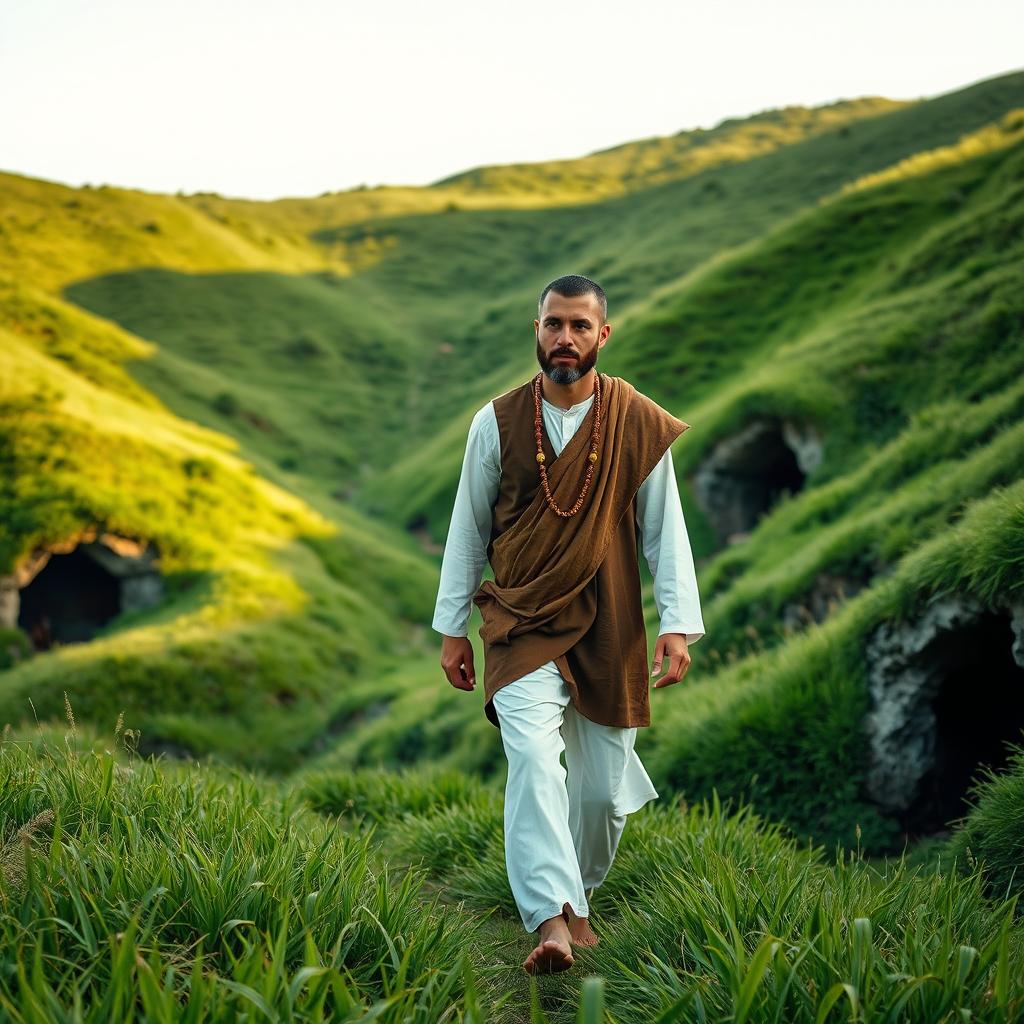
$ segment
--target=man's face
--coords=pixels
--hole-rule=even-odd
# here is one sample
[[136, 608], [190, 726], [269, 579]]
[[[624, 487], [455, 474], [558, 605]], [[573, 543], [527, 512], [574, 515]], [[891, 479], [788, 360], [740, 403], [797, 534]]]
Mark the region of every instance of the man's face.
[[601, 307], [597, 297], [591, 293], [576, 297], [567, 297], [550, 290], [545, 297], [539, 319], [534, 321], [537, 344], [536, 353], [541, 369], [556, 384], [571, 384], [578, 380], [596, 365], [599, 349], [604, 345], [611, 330], [610, 323], [602, 323]]

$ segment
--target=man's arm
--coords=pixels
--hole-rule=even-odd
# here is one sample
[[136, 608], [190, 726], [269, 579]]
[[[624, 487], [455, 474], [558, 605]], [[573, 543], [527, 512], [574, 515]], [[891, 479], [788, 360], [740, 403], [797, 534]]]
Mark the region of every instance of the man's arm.
[[660, 617], [659, 636], [669, 633], [684, 634], [688, 645], [695, 642], [705, 635], [693, 558], [683, 515], [670, 449], [666, 450], [660, 461], [642, 483], [637, 493], [636, 518], [641, 532], [643, 551], [654, 580], [655, 601]]
[[487, 403], [474, 417], [469, 428], [461, 473], [443, 556], [432, 627], [444, 636], [467, 637], [473, 596], [479, 587], [486, 562], [486, 551], [492, 524], [492, 510], [497, 497], [500, 475], [500, 441], [492, 403]]

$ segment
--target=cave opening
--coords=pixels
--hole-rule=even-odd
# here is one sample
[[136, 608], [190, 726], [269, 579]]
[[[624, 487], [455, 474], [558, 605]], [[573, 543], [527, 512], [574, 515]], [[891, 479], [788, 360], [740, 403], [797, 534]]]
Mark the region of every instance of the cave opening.
[[120, 580], [78, 547], [67, 554], [53, 554], [45, 565], [21, 591], [18, 624], [29, 636], [35, 650], [47, 650], [56, 643], [84, 642], [94, 636], [99, 629], [120, 612]]
[[695, 494], [722, 541], [731, 542], [745, 536], [785, 493], [795, 494], [803, 489], [810, 461], [800, 445], [792, 443], [797, 438], [787, 436], [785, 425], [777, 421], [758, 419], [741, 432], [720, 442], [694, 476]]
[[59, 645], [84, 642], [91, 639], [116, 616], [154, 607], [164, 599], [163, 579], [157, 567], [158, 554], [155, 544], [104, 532], [99, 538], [88, 536], [34, 549], [11, 573], [0, 575], [0, 629], [19, 629], [29, 637], [31, 651], [42, 652]]
[[1006, 768], [1010, 751], [1007, 743], [1024, 744], [1024, 669], [1013, 657], [1014, 635], [1008, 613], [988, 610], [958, 630], [941, 631], [922, 653], [926, 671], [934, 672], [937, 680], [929, 704], [934, 720], [933, 747], [929, 768], [921, 778], [915, 800], [906, 812], [904, 826], [909, 834], [933, 834], [947, 829], [970, 808], [969, 787], [978, 777], [983, 765], [996, 772]]

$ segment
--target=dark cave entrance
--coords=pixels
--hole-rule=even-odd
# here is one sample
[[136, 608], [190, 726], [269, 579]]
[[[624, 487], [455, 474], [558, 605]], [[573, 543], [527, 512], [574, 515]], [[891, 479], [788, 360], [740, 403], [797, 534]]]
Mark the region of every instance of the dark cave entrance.
[[52, 555], [36, 576], [21, 590], [18, 624], [29, 636], [36, 650], [47, 650], [55, 643], [81, 642], [89, 639], [121, 610], [120, 581], [90, 557], [82, 552], [80, 547], [68, 553]]
[[[784, 493], [794, 494], [802, 490], [806, 477], [799, 452], [780, 421], [756, 420], [738, 434], [719, 442], [694, 476], [695, 493], [722, 541], [730, 542], [744, 537]], [[818, 450], [812, 461], [821, 456]]]
[[1024, 744], [1024, 670], [1013, 658], [1014, 635], [1009, 614], [989, 610], [958, 630], [941, 631], [922, 653], [925, 671], [934, 671], [938, 684], [929, 703], [934, 719], [934, 745], [930, 767], [922, 777], [914, 801], [907, 810], [903, 823], [908, 833], [920, 835], [943, 831], [969, 810], [968, 789], [984, 765], [997, 772], [1008, 765], [1008, 742]]
[[11, 573], [0, 576], [0, 629], [19, 629], [29, 637], [31, 651], [42, 652], [59, 645], [89, 641], [116, 616], [153, 607], [164, 599], [163, 579], [157, 567], [159, 555], [155, 544], [104, 532], [99, 538], [88, 534], [79, 539], [57, 542], [52, 547], [34, 549]]

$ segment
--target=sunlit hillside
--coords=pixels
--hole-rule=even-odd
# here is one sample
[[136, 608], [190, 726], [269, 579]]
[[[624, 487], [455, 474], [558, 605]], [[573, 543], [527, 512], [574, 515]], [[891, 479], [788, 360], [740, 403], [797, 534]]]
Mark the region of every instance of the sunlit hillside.
[[[230, 1014], [270, 977], [265, 1004], [282, 1006], [290, 969], [316, 968], [353, 905], [374, 913], [378, 928], [358, 925], [324, 977], [340, 1007], [391, 1000], [381, 1020], [438, 1020], [451, 997], [470, 1020], [478, 998], [510, 1022], [529, 995], [523, 982], [504, 1011], [488, 956], [522, 939], [501, 866], [501, 740], [481, 712], [482, 693], [453, 690], [438, 665], [440, 639], [429, 626], [467, 426], [481, 404], [536, 373], [532, 324], [539, 290], [560, 273], [587, 273], [607, 289], [614, 332], [599, 361], [692, 425], [672, 449], [708, 627], [684, 683], [658, 691], [637, 747], [664, 799], [637, 817], [601, 912], [617, 916], [619, 936], [589, 956], [618, 1020], [721, 1019], [824, 1021], [836, 1004], [930, 1021], [958, 1008], [995, 1022], [1024, 1006], [1024, 937], [1014, 903], [1024, 862], [1022, 762], [1011, 753], [1024, 739], [1024, 72], [916, 102], [866, 97], [819, 108], [791, 107], [558, 162], [474, 168], [426, 187], [365, 188], [261, 202], [206, 193], [165, 195], [97, 184], [81, 188], [0, 172], [0, 866], [0, 932], [21, 961], [67, 958], [54, 979], [19, 982], [64, 1001], [77, 984], [135, 992], [138, 966], [100, 958], [104, 939], [119, 935], [152, 954], [151, 1014], [172, 1013], [174, 979], [159, 970], [161, 945], [180, 972], [198, 935], [238, 988], [203, 990], [211, 1013]], [[543, 988], [545, 1010], [568, 1022], [584, 994], [578, 981], [563, 994]], [[70, 954], [58, 928], [23, 929], [31, 918], [79, 920]], [[240, 958], [230, 932], [256, 921], [267, 930]], [[647, 565], [641, 565], [651, 646], [658, 621]], [[881, 862], [910, 846], [924, 873]], [[37, 877], [23, 860], [35, 842], [51, 862]], [[13, 1009], [14, 973], [0, 980], [0, 1016]], [[223, 865], [209, 876], [197, 867], [213, 844]], [[646, 976], [629, 974], [629, 955], [644, 946]], [[417, 909], [439, 893], [435, 931]], [[256, 885], [304, 894], [293, 908]], [[76, 904], [77, 877], [103, 900]], [[53, 753], [70, 725], [76, 754]], [[105, 861], [115, 843], [136, 870]], [[841, 986], [853, 957], [857, 1000]], [[325, 856], [354, 868], [323, 874]]]

